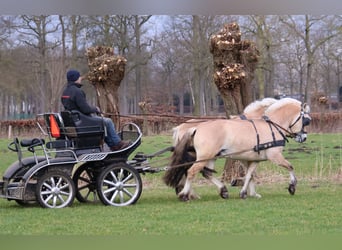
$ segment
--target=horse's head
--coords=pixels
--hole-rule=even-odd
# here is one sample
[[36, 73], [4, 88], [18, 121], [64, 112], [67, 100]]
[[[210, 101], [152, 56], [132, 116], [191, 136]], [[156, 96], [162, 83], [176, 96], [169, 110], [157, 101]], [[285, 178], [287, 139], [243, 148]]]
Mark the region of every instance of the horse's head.
[[[295, 141], [299, 142], [301, 143], [305, 141], [307, 137], [307, 133], [305, 129], [305, 127], [309, 125], [311, 121], [311, 118], [309, 114], [310, 112], [310, 108], [308, 104], [304, 103], [302, 106], [300, 113], [296, 119], [289, 127], [290, 131], [293, 133]], [[298, 132], [295, 131], [300, 131]]]
[[307, 133], [305, 127], [310, 124], [311, 118], [309, 115], [310, 109], [309, 105], [303, 104], [299, 101], [291, 98], [284, 98], [275, 103], [266, 109], [265, 113], [267, 117], [271, 120], [273, 124], [285, 131], [287, 136], [294, 138], [298, 142], [304, 142], [307, 137]]

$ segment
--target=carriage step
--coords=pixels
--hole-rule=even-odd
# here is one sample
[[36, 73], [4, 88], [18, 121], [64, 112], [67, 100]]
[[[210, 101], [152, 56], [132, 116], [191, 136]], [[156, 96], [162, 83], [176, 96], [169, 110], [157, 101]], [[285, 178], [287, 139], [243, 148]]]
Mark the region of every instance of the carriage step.
[[78, 160], [81, 161], [99, 161], [104, 159], [109, 154], [107, 153], [93, 153], [91, 154], [86, 154], [79, 156]]

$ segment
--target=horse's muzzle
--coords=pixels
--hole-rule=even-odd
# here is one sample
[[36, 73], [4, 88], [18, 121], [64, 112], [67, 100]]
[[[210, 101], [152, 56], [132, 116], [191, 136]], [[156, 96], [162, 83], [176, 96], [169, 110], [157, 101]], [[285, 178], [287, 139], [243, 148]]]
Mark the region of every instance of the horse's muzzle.
[[297, 133], [294, 139], [296, 142], [303, 143], [305, 140], [306, 142], [307, 134], [306, 132], [300, 132], [298, 133]]

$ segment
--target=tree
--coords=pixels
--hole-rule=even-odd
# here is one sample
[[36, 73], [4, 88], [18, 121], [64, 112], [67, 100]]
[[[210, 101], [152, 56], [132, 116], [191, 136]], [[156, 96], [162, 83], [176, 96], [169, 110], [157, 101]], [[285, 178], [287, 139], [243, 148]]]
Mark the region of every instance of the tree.
[[126, 63], [126, 59], [120, 56], [114, 56], [114, 49], [110, 47], [100, 46], [95, 47], [91, 47], [87, 49], [88, 66], [89, 66], [88, 80], [95, 86], [98, 97], [98, 105], [102, 111], [113, 120], [117, 127], [119, 127], [119, 111], [118, 90], [124, 75]]
[[220, 92], [225, 104], [225, 108], [227, 117], [242, 113], [245, 106], [246, 106], [252, 101], [252, 97], [250, 84], [254, 77], [254, 72], [259, 56], [259, 52], [253, 42], [246, 40], [241, 40], [241, 34], [239, 26], [237, 23], [231, 23], [224, 26], [219, 33], [211, 37], [210, 46], [210, 51], [213, 55], [214, 65], [214, 82]]
[[303, 16], [294, 16], [280, 17], [281, 22], [287, 26], [292, 32], [302, 40], [305, 49], [306, 61], [306, 80], [304, 88], [299, 91], [304, 94], [305, 102], [311, 103], [311, 91], [315, 81], [312, 76], [313, 70], [315, 63], [317, 50], [325, 43], [337, 35], [341, 33], [341, 29], [339, 26], [328, 29], [331, 32], [327, 34], [324, 32], [322, 32], [322, 27], [326, 26], [327, 22], [329, 22], [329, 16], [317, 16], [305, 15]]
[[37, 70], [38, 90], [37, 97], [40, 101], [40, 104], [38, 108], [38, 112], [51, 109], [51, 103], [47, 101], [52, 99], [52, 96], [46, 94], [50, 93], [49, 88], [51, 89], [51, 82], [48, 77], [47, 61], [48, 59], [48, 51], [55, 48], [61, 43], [58, 39], [53, 42], [48, 41], [48, 35], [55, 33], [58, 29], [58, 25], [52, 25], [52, 17], [44, 15], [36, 16], [32, 16], [24, 15], [20, 17], [22, 22], [17, 28], [17, 31], [20, 33], [22, 38], [21, 41], [33, 49], [32, 58], [31, 65], [32, 63], [32, 68]]
[[[210, 42], [210, 51], [213, 55], [214, 67], [214, 82], [220, 92], [224, 102], [226, 114], [228, 118], [232, 115], [241, 114], [244, 108], [252, 101], [251, 86], [251, 82], [254, 77], [254, 73], [259, 57], [259, 52], [253, 42], [246, 40], [241, 40], [241, 34], [239, 26], [237, 23], [233, 22], [234, 23], [227, 24], [216, 34], [211, 37]], [[242, 168], [240, 163], [227, 158], [224, 169], [223, 179], [227, 180], [231, 180], [238, 176], [244, 176], [244, 168]]]

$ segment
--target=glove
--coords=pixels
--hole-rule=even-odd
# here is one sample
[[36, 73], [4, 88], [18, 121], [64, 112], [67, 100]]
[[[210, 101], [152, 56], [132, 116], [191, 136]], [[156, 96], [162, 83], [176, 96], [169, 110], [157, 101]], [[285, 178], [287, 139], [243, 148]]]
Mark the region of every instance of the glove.
[[101, 115], [102, 112], [101, 111], [99, 107], [96, 107], [96, 113], [97, 115]]

